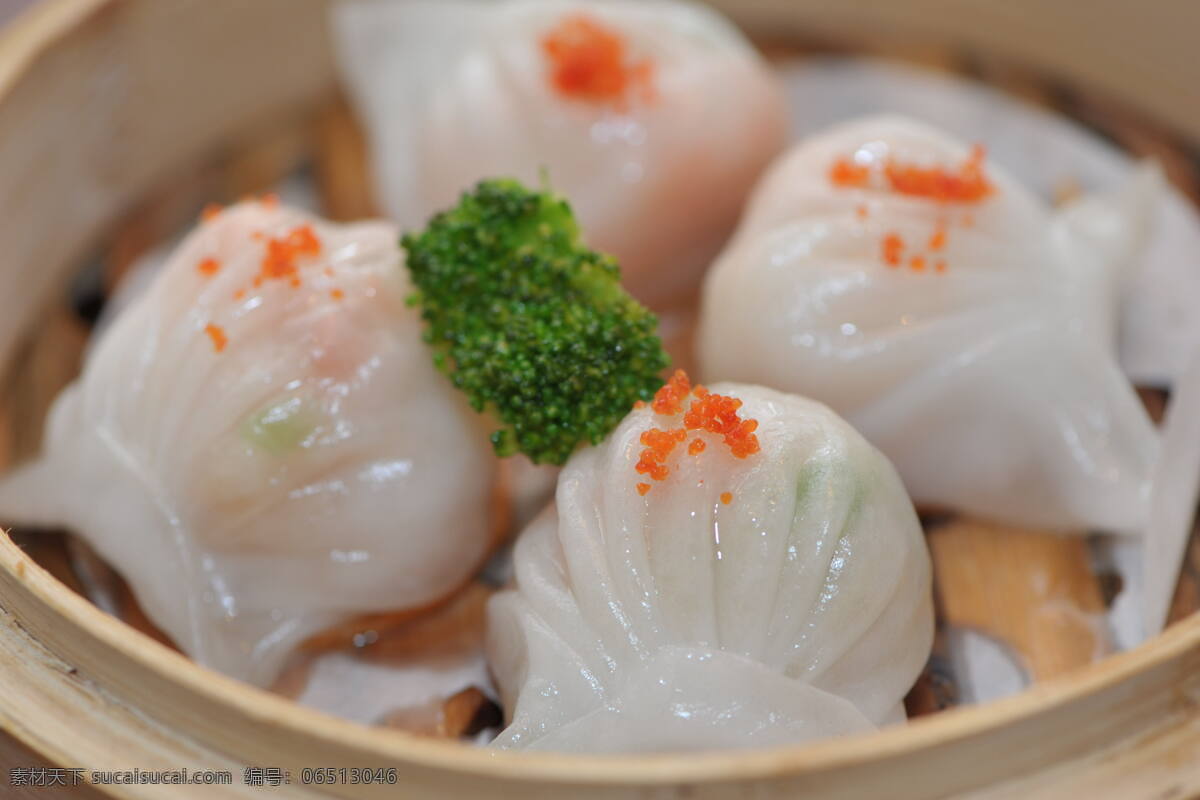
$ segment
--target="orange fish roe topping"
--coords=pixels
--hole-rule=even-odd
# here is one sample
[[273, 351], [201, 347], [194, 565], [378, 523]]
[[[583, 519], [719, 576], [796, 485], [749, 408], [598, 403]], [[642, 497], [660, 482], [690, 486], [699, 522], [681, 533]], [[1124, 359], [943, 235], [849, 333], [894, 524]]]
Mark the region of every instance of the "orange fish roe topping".
[[[675, 416], [683, 412], [683, 402], [690, 394], [693, 398], [682, 420], [684, 426], [665, 430], [653, 427], [641, 434], [640, 441], [645, 447], [636, 466], [636, 471], [656, 481], [663, 481], [671, 472], [666, 462], [677, 446], [687, 438], [689, 431], [705, 431], [722, 436], [731, 453], [739, 459], [760, 451], [759, 441], [754, 433], [758, 426], [757, 420], [740, 418], [738, 414], [743, 402], [735, 398], [713, 393], [701, 385], [692, 388], [686, 372], [678, 370], [656, 394], [653, 405], [654, 412], [666, 416]], [[702, 438], [696, 437], [688, 444], [688, 455], [697, 456], [706, 450], [707, 444]]]
[[856, 208], [856, 215], [858, 219], [863, 220], [867, 219], [869, 212], [868, 207], [864, 204], [859, 204]]
[[641, 400], [637, 400], [634, 404], [634, 409], [643, 409], [648, 405], [645, 401]]
[[338, 301], [344, 299], [344, 291], [340, 289], [334, 289], [329, 292], [331, 299]]
[[220, 204], [214, 203], [209, 203], [201, 210], [201, 220], [205, 222], [212, 220], [222, 212], [223, 208]]
[[750, 419], [744, 420], [739, 418], [738, 411], [742, 405], [742, 401], [732, 397], [712, 393], [694, 399], [689, 409], [684, 416], [684, 427], [689, 430], [703, 430], [723, 436], [725, 443], [736, 458], [744, 458], [760, 450], [759, 442], [754, 433], [758, 426], [757, 420]]
[[[930, 199], [944, 203], [977, 203], [994, 193], [994, 187], [984, 174], [983, 165], [986, 150], [977, 144], [967, 160], [957, 168], [949, 170], [939, 167], [926, 167], [889, 160], [884, 164], [882, 178], [891, 192]], [[871, 185], [871, 167], [841, 156], [830, 166], [829, 181], [836, 186], [851, 188], [866, 188]]]
[[210, 257], [202, 260], [198, 263], [197, 268], [200, 273], [207, 276], [215, 275], [220, 269], [220, 263], [215, 259]]
[[288, 235], [286, 240], [290, 246], [296, 250], [297, 254], [306, 255], [318, 255], [321, 251], [322, 245], [311, 225], [305, 224], [293, 229]]
[[676, 370], [667, 383], [656, 392], [652, 405], [653, 410], [658, 414], [669, 415], [676, 414], [683, 410], [683, 401], [691, 391], [691, 386], [689, 378], [683, 370]]
[[266, 253], [261, 263], [260, 275], [256, 279], [255, 285], [260, 286], [263, 279], [293, 279], [293, 285], [298, 285], [298, 269], [295, 262], [298, 257], [306, 255], [316, 255], [321, 252], [322, 246], [311, 225], [305, 224], [295, 228], [281, 238], [268, 238], [266, 245]]
[[632, 89], [641, 88], [648, 99], [652, 94], [653, 65], [650, 61], [630, 62], [627, 51], [627, 44], [621, 33], [581, 12], [566, 17], [542, 38], [541, 48], [550, 65], [549, 79], [552, 87], [566, 97], [592, 102], [606, 102], [624, 105]]
[[233, 300], [240, 300], [244, 299], [247, 293], [245, 289], [240, 289], [235, 291], [233, 295]]
[[[889, 233], [882, 239], [882, 258], [887, 265], [894, 268], [901, 266], [904, 259], [905, 242], [897, 233]], [[947, 236], [945, 229], [940, 226], [931, 236], [928, 242], [929, 249], [933, 252], [940, 252], [946, 244]], [[930, 263], [930, 255], [917, 253], [912, 255], [907, 262], [910, 269], [915, 272], [924, 272]], [[948, 267], [945, 259], [939, 259], [932, 263], [934, 270], [939, 273], [944, 273]]]
[[939, 227], [931, 236], [928, 242], [929, 249], [935, 251], [940, 251], [945, 247], [947, 239], [946, 229]]
[[261, 204], [269, 208], [273, 208], [278, 206], [280, 201], [278, 194], [273, 193], [269, 193], [262, 196], [260, 200]]
[[948, 170], [938, 167], [924, 167], [900, 164], [890, 160], [885, 165], [884, 172], [892, 190], [898, 193], [949, 203], [978, 203], [993, 193], [994, 188], [983, 172], [985, 149], [977, 144], [968, 159], [955, 170]]
[[638, 483], [636, 486], [639, 495], [644, 496], [650, 491], [652, 485], [645, 483]]
[[902, 237], [895, 233], [890, 233], [885, 235], [882, 241], [882, 257], [886, 264], [893, 267], [900, 266], [904, 244]]
[[207, 324], [204, 330], [211, 340], [215, 352], [220, 353], [225, 349], [228, 340], [224, 331], [221, 327], [213, 324]]
[[720, 502], [726, 505], [730, 504], [732, 500], [732, 494], [729, 492], [725, 492], [720, 495]]
[[870, 172], [870, 167], [866, 165], [860, 165], [847, 158], [838, 158], [831, 167], [829, 173], [829, 180], [835, 185], [844, 187], [863, 188], [869, 184]]
[[670, 471], [665, 462], [677, 444], [686, 439], [686, 433], [683, 429], [665, 430], [652, 428], [642, 433], [639, 441], [645, 446], [635, 470], [640, 474], [645, 474], [657, 481], [661, 481], [666, 478]]

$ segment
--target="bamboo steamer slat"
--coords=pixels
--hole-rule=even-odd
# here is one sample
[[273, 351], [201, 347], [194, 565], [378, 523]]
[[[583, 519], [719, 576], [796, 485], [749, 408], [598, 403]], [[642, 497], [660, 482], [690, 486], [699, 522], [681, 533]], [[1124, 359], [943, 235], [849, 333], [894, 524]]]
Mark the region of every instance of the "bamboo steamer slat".
[[[46, 765], [103, 769], [229, 769], [235, 786], [178, 788], [152, 786], [81, 788], [77, 796], [259, 798], [265, 790], [240, 785], [245, 764], [290, 769], [293, 783], [270, 792], [279, 797], [727, 797], [919, 798], [1184, 797], [1200, 794], [1200, 616], [1193, 615], [1145, 645], [990, 705], [956, 709], [871, 735], [790, 748], [713, 755], [596, 758], [496, 753], [338, 721], [207, 671], [93, 607], [41, 568], [5, 536], [0, 540], [0, 767]], [[0, 38], [0, 359], [7, 366], [22, 333], [39, 324], [70, 271], [118, 218], [189, 163], [236, 146], [240, 133], [324, 107], [333, 83], [322, 0], [47, 0]], [[959, 4], [927, 0], [906, 3], [749, 0], [717, 4], [774, 33], [890, 29], [916, 41], [950, 39], [993, 48], [1095, 85], [1200, 141], [1200, 98], [1176, 70], [1192, 58], [1183, 17], [1141, 11], [1132, 24], [1114, 1], [1091, 4], [1084, 37], [1071, 37], [1067, 26], [1079, 24], [1074, 3]], [[300, 786], [302, 767], [396, 767], [400, 786]], [[1148, 37], [1130, 70], [1130, 52], [1115, 55], [1111, 43], [1132, 32]], [[334, 191], [348, 216], [370, 203], [351, 184]], [[316, 136], [346, 137], [339, 118], [319, 117]], [[1160, 2], [1162, 9], [1184, 15], [1184, 3]]]

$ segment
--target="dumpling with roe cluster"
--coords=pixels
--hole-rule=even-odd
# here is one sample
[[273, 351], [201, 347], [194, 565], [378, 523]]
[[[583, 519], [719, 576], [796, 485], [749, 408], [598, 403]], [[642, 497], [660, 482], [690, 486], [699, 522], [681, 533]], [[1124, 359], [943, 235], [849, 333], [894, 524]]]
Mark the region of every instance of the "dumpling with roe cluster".
[[267, 686], [293, 648], [312, 634], [361, 614], [420, 607], [439, 600], [461, 586], [485, 558], [492, 540], [492, 496], [498, 469], [477, 416], [435, 367], [421, 335], [419, 312], [406, 306], [408, 285], [395, 227], [388, 223], [330, 224], [267, 199], [215, 212], [187, 237], [146, 290], [118, 315], [90, 351], [80, 378], [59, 396], [50, 414], [41, 458], [0, 481], [0, 518], [19, 524], [66, 526], [80, 535], [127, 579], [149, 617], [195, 660], [236, 677]]
[[578, 450], [561, 473], [555, 503], [519, 537], [514, 556], [515, 588], [493, 597], [489, 610], [488, 654], [511, 722], [495, 743], [502, 748], [592, 752], [651, 752], [768, 746], [866, 730], [904, 718], [902, 699], [927, 661], [933, 633], [929, 556], [915, 512], [891, 464], [833, 412], [813, 401], [754, 386], [729, 384], [693, 388], [680, 372], [648, 404], [636, 409], [599, 445]]
[[764, 178], [735, 237], [706, 278], [698, 339], [699, 358], [705, 379], [749, 381], [811, 396], [841, 414], [894, 462], [914, 500], [1035, 528], [1140, 532], [1146, 523], [1159, 437], [1116, 359], [1116, 309], [1119, 292], [1143, 245], [1160, 178], [1153, 169], [1144, 170], [1123, 192], [1081, 199], [1053, 210], [973, 149], [923, 124], [896, 116], [849, 122], [795, 146]]
[[766, 64], [736, 28], [710, 8], [674, 0], [473, 0], [437, 0], [433, 2], [342, 2], [334, 11], [335, 42], [347, 88], [365, 122], [373, 156], [375, 181], [385, 212], [407, 229], [418, 227], [482, 178], [502, 174], [535, 186], [544, 173], [572, 202], [589, 246], [618, 258], [625, 287], [642, 302], [659, 309], [691, 296], [701, 275], [731, 232], [756, 178], [786, 142], [787, 114], [783, 96]]

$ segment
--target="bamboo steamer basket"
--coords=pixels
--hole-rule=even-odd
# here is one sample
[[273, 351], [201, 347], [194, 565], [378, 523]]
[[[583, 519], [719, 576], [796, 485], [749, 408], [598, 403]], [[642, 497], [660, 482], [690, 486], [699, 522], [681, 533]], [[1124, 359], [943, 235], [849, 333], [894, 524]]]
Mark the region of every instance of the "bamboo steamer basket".
[[[1200, 615], [1193, 614], [1145, 644], [991, 704], [955, 709], [877, 733], [789, 748], [683, 756], [599, 757], [499, 753], [343, 722], [209, 672], [94, 607], [46, 571], [5, 535], [0, 538], [0, 766], [231, 770], [234, 786], [81, 786], [60, 796], [137, 798], [372, 797], [624, 798], [628, 797], [893, 798], [1178, 798], [1200, 796]], [[80, 262], [114, 223], [184, 165], [233, 147], [255, 126], [296, 118], [328, 102], [335, 85], [321, 0], [46, 0], [9, 27], [0, 48], [0, 343], [37, 328]], [[1170, 126], [1187, 140], [1200, 141], [1200, 98], [1191, 37], [1200, 13], [1184, 0], [1132, 11], [1120, 0], [1096, 0], [1083, 10], [1073, 2], [948, 3], [941, 0], [826, 2], [811, 0], [737, 2], [720, 3], [742, 23], [782, 41], [795, 31], [870, 36], [916, 50], [949, 41], [1004, 54], [1104, 92]], [[396, 768], [398, 785], [300, 785], [304, 767]], [[292, 783], [272, 790], [241, 785], [246, 765], [286, 768]], [[53, 797], [52, 790], [5, 787], [5, 797]], [[0, 351], [9, 383], [29, 378], [11, 367], [13, 346]], [[35, 426], [18, 415], [12, 430]]]

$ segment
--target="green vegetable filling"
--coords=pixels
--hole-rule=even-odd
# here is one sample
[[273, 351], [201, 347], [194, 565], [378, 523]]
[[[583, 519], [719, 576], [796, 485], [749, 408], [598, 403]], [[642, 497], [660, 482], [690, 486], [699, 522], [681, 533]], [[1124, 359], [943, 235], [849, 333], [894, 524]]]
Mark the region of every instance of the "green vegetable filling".
[[241, 427], [241, 433], [244, 439], [260, 449], [273, 455], [286, 455], [304, 442], [319, 427], [305, 407], [300, 397], [290, 397], [265, 407], [248, 417]]

